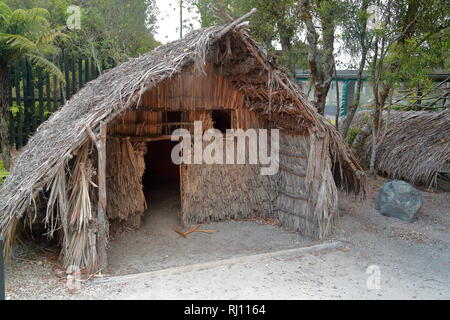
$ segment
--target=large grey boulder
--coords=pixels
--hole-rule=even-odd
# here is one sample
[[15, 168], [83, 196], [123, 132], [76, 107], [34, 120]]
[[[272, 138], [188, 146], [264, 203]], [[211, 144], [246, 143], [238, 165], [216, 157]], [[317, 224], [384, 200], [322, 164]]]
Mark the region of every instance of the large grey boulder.
[[375, 203], [375, 208], [383, 215], [397, 218], [408, 222], [412, 221], [422, 205], [422, 194], [410, 184], [404, 181], [398, 180], [394, 180], [383, 184], [377, 197]]

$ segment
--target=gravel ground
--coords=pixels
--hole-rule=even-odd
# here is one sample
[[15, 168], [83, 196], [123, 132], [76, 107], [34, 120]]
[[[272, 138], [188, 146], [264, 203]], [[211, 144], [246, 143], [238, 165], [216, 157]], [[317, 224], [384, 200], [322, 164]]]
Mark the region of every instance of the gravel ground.
[[[367, 201], [362, 202], [345, 195], [340, 196], [341, 219], [337, 222], [334, 234], [329, 238], [342, 241], [346, 247], [316, 253], [296, 255], [291, 254], [249, 263], [240, 263], [230, 266], [163, 276], [150, 276], [142, 282], [116, 285], [95, 285], [90, 281], [83, 281], [81, 290], [71, 291], [67, 289], [64, 274], [58, 264], [56, 253], [24, 247], [18, 259], [14, 259], [6, 268], [7, 299], [311, 299], [450, 299], [450, 193], [423, 192], [424, 204], [415, 222], [409, 223], [379, 215], [373, 208], [373, 199], [383, 179], [378, 179], [370, 188]], [[174, 241], [194, 240], [196, 244], [207, 242], [210, 236], [224, 235], [226, 230], [230, 242], [243, 243], [247, 245], [245, 250], [234, 252], [226, 247], [215, 247], [205, 244], [206, 250], [216, 250], [212, 260], [276, 250], [309, 245], [294, 233], [289, 233], [276, 226], [260, 225], [254, 222], [225, 222], [202, 226], [206, 229], [218, 229], [216, 234], [192, 234], [191, 239], [178, 239], [166, 244], [174, 254], [180, 250], [173, 246]], [[116, 275], [133, 272], [127, 263], [129, 257], [125, 255], [112, 257], [116, 261]], [[154, 259], [162, 267], [175, 266], [177, 262], [190, 262], [188, 258], [178, 258], [165, 263], [161, 253]], [[379, 289], [367, 286], [368, 280], [373, 279], [367, 270], [379, 271]], [[136, 235], [130, 235], [124, 243], [124, 250], [111, 248], [122, 254], [134, 248], [129, 246]], [[275, 243], [264, 245], [259, 244], [264, 233], [269, 238], [276, 237]], [[201, 263], [209, 254], [203, 255], [193, 249], [190, 254], [197, 255]], [[233, 231], [240, 227], [247, 235], [234, 237]], [[136, 266], [137, 257], [131, 259], [131, 265]], [[252, 234], [253, 230], [258, 230], [254, 240]], [[153, 268], [141, 266], [145, 272]], [[150, 261], [150, 256], [145, 256], [143, 260]]]

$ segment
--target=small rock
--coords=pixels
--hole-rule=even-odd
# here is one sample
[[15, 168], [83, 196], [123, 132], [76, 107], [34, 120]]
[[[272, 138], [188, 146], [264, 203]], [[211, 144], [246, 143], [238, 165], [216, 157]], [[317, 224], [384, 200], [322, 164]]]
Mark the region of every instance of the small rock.
[[420, 192], [407, 182], [399, 180], [394, 180], [383, 184], [377, 197], [375, 203], [375, 208], [383, 215], [397, 218], [409, 222], [413, 221], [416, 214], [422, 206], [422, 196]]

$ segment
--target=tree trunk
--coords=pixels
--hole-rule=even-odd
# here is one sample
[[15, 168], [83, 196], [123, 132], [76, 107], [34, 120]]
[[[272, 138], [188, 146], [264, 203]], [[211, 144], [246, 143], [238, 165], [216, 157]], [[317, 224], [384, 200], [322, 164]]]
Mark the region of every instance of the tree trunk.
[[0, 143], [2, 154], [3, 164], [6, 170], [10, 170], [11, 148], [9, 138], [9, 116], [8, 93], [8, 80], [7, 82], [8, 69], [0, 67]]
[[321, 27], [323, 39], [323, 61], [319, 61], [320, 54], [318, 45], [319, 43], [319, 35], [314, 24], [313, 19], [311, 2], [307, 0], [299, 1], [299, 11], [300, 19], [305, 23], [306, 31], [306, 37], [308, 45], [308, 61], [312, 78], [311, 81], [314, 86], [314, 104], [318, 112], [323, 115], [324, 114], [326, 98], [329, 90], [334, 70], [334, 58], [333, 54], [334, 50], [334, 31], [335, 27], [333, 17], [329, 14], [325, 14], [320, 16]]
[[328, 84], [327, 88], [322, 88], [321, 84], [316, 84], [315, 87], [314, 96], [315, 94], [314, 104], [319, 114], [324, 115], [325, 111], [326, 99], [329, 89], [329, 85]]
[[[355, 99], [353, 104], [349, 106], [348, 114], [347, 115], [343, 122], [343, 129], [342, 131], [344, 139], [347, 135], [350, 127], [360, 103], [361, 98], [362, 84], [363, 86], [362, 76], [366, 62], [369, 46], [367, 43], [367, 27], [368, 19], [366, 15], [362, 23], [362, 32], [359, 38], [359, 43], [361, 50], [361, 58], [358, 69], [357, 76], [357, 83], [356, 94]], [[362, 13], [367, 14], [368, 8], [371, 0], [366, 0], [362, 2], [361, 11]]]
[[[335, 69], [334, 46], [335, 36], [334, 38], [335, 26], [335, 18], [332, 12], [326, 12], [320, 15], [321, 24], [322, 30], [322, 34], [323, 42], [322, 40], [323, 56], [322, 71], [323, 75], [322, 79], [324, 79], [320, 85], [323, 97], [323, 105], [324, 106], [320, 105], [321, 110], [321, 114], [324, 115], [325, 109], [325, 101], [329, 91], [331, 85], [332, 79]], [[331, 5], [331, 1], [329, 4]]]
[[360, 64], [358, 69], [357, 78], [357, 83], [356, 94], [354, 102], [349, 108], [349, 111], [347, 115], [343, 121], [343, 125], [342, 126], [343, 128], [342, 132], [344, 139], [347, 135], [350, 127], [355, 115], [360, 103], [361, 98], [362, 84], [363, 86], [362, 76], [364, 68], [367, 55], [367, 50], [364, 50], [361, 57]]
[[421, 109], [422, 111], [422, 104], [423, 92], [423, 88], [419, 86], [417, 89], [417, 99], [415, 103], [416, 105], [416, 110], [420, 111]]
[[334, 69], [335, 73], [335, 77], [336, 93], [336, 107], [335, 124], [336, 130], [339, 131], [339, 119], [341, 110], [340, 103], [339, 84], [337, 76], [337, 72], [336, 63]]

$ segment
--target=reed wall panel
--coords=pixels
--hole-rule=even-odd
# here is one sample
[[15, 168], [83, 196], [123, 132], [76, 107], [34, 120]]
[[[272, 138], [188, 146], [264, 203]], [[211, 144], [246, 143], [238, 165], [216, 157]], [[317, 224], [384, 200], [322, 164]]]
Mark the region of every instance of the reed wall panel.
[[246, 130], [250, 128], [261, 128], [262, 126], [261, 120], [256, 112], [249, 110], [245, 108], [238, 108], [234, 110], [233, 114], [232, 125], [233, 123], [233, 128], [239, 129]]
[[183, 170], [182, 181], [182, 220], [185, 225], [240, 218], [261, 217], [273, 217], [274, 213], [273, 206], [276, 195], [276, 186], [273, 176], [263, 176], [259, 175], [260, 166], [256, 165], [186, 165]]
[[129, 136], [156, 136], [162, 134], [162, 126], [157, 126], [154, 124], [161, 124], [163, 121], [163, 112], [143, 111], [130, 110], [116, 117], [113, 121], [108, 124], [108, 135]]
[[243, 91], [236, 90], [228, 79], [218, 73], [210, 66], [205, 66], [206, 75], [198, 75], [194, 70], [190, 68], [170, 79], [163, 81], [157, 86], [144, 93], [141, 99], [138, 107], [145, 108], [162, 108], [172, 110], [206, 109], [210, 110], [215, 109], [235, 109], [244, 106], [245, 95]]
[[181, 176], [182, 220], [185, 225], [230, 219], [256, 217], [275, 217], [274, 205], [277, 195], [278, 181], [279, 175], [267, 176], [260, 175], [261, 165], [245, 164], [216, 164], [212, 165], [202, 164], [182, 165]]

